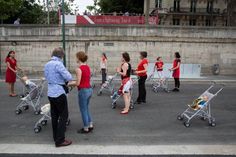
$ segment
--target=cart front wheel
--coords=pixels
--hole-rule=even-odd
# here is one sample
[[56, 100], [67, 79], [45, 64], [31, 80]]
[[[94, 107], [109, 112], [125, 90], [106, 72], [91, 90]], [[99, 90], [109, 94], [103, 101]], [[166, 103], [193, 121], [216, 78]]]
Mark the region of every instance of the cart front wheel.
[[40, 126], [36, 126], [38, 127], [34, 128], [34, 132], [37, 133], [39, 133], [41, 131], [41, 127]]
[[47, 120], [44, 120], [40, 123], [44, 126], [47, 125]]
[[178, 114], [177, 119], [181, 121], [182, 119], [183, 121], [183, 116], [179, 115]]
[[216, 126], [216, 123], [214, 122], [212, 122], [208, 124], [211, 126], [214, 127]]
[[18, 115], [22, 113], [22, 111], [23, 110], [19, 109], [14, 112]]
[[97, 94], [97, 96], [101, 96], [102, 92], [100, 90]]
[[28, 110], [29, 108], [28, 104], [27, 106], [23, 106], [24, 111], [25, 110]]
[[40, 111], [35, 111], [34, 113], [35, 115], [39, 115], [40, 113]]
[[184, 126], [188, 128], [189, 126], [190, 128], [190, 123], [188, 122], [184, 122]]
[[69, 118], [66, 123], [66, 126], [69, 126], [71, 122], [71, 120]]

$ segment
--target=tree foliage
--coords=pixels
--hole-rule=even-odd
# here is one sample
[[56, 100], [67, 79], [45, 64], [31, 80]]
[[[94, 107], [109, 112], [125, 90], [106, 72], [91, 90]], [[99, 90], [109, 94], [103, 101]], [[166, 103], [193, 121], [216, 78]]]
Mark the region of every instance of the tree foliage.
[[[25, 24], [46, 24], [47, 22], [47, 10], [44, 10], [42, 5], [37, 3], [36, 4], [36, 0], [0, 0], [0, 23], [13, 24], [16, 19], [19, 18], [21, 19], [20, 23]], [[50, 23], [53, 24], [58, 24], [59, 19], [57, 10], [50, 10], [49, 14], [50, 16]], [[69, 1], [66, 1], [64, 7], [65, 5], [65, 14], [71, 14], [72, 10], [69, 4]]]
[[124, 13], [124, 12], [137, 13], [143, 13], [144, 0], [99, 0], [98, 5], [100, 7], [100, 11], [101, 13], [105, 13], [120, 12], [120, 11]]
[[0, 0], [0, 19], [2, 24], [4, 19], [5, 20], [11, 17], [12, 16], [14, 16], [22, 6], [22, 0]]

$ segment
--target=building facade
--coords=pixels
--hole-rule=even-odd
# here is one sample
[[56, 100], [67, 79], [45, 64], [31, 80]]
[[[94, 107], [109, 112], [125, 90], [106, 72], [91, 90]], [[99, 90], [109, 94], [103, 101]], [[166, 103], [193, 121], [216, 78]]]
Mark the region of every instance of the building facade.
[[[159, 14], [159, 24], [162, 25], [169, 25], [192, 26], [235, 26], [236, 1], [224, 0], [150, 0], [150, 14], [155, 15]], [[145, 5], [144, 8], [146, 7]]]

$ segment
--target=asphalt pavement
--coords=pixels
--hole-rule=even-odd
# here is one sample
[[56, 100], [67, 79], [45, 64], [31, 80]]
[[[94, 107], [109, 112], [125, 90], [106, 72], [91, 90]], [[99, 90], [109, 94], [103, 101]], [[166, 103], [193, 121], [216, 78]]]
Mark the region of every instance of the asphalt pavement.
[[[67, 128], [66, 137], [73, 140], [73, 145], [66, 149], [60, 149], [60, 151], [54, 147], [52, 136], [51, 122], [48, 122], [47, 126], [42, 127], [41, 133], [34, 133], [34, 124], [42, 115], [34, 115], [32, 108], [18, 115], [15, 114], [15, 109], [20, 100], [20, 97], [12, 98], [8, 96], [7, 87], [5, 83], [1, 80], [0, 85], [0, 122], [1, 126], [0, 131], [0, 155], [10, 156], [16, 154], [28, 154], [32, 153], [41, 154], [56, 153], [74, 154], [88, 154], [92, 155], [101, 154], [120, 155], [124, 154], [129, 155], [138, 155], [142, 154], [151, 155], [157, 154], [162, 155], [166, 155], [171, 154], [176, 156], [180, 155], [197, 154], [232, 155], [236, 155], [236, 99], [235, 95], [236, 89], [236, 84], [228, 82], [221, 93], [211, 101], [212, 114], [216, 119], [216, 127], [209, 126], [207, 121], [196, 118], [191, 121], [191, 125], [188, 129], [184, 126], [182, 121], [177, 120], [177, 115], [183, 112], [191, 102], [206, 90], [210, 86], [210, 82], [181, 82], [181, 91], [177, 93], [161, 91], [157, 93], [153, 92], [150, 84], [147, 85], [147, 103], [135, 105], [135, 108], [127, 115], [120, 115], [120, 112], [124, 105], [122, 98], [117, 102], [117, 109], [111, 109], [111, 101], [109, 92], [104, 92], [100, 97], [96, 94], [99, 88], [99, 84], [97, 82], [90, 105], [92, 116], [95, 126], [93, 133], [86, 135], [77, 134], [76, 131], [82, 127], [82, 122], [78, 106], [76, 88], [68, 96], [71, 125]], [[18, 81], [16, 84], [16, 89], [18, 94], [22, 92], [22, 84]], [[41, 104], [48, 103], [45, 86], [44, 94], [41, 100]], [[134, 100], [137, 96], [137, 85], [134, 86]], [[220, 86], [219, 86], [211, 92], [215, 92]], [[118, 81], [115, 86], [118, 87]], [[170, 88], [174, 87], [170, 84]]]

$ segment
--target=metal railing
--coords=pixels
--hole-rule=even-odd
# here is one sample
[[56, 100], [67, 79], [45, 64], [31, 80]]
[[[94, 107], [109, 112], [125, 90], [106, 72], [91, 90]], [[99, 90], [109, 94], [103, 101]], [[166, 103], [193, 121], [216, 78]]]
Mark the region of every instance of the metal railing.
[[171, 7], [170, 9], [170, 13], [192, 13], [190, 14], [197, 13], [212, 14], [220, 14], [220, 9], [218, 8], [209, 9], [205, 8], [177, 8]]

